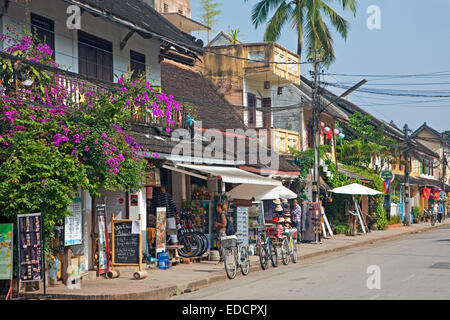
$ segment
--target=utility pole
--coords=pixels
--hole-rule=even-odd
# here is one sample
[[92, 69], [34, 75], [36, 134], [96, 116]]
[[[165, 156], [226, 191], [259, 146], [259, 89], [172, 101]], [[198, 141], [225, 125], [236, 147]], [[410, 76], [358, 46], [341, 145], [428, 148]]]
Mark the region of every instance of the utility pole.
[[[313, 120], [313, 130], [314, 152], [314, 167], [312, 189], [313, 202], [312, 209], [312, 217], [314, 224], [320, 225], [321, 214], [319, 202], [319, 161], [320, 154], [319, 156], [320, 137], [318, 128], [319, 116], [318, 88], [318, 66], [319, 62], [318, 57], [318, 49], [314, 49], [314, 76], [312, 104]], [[318, 236], [320, 242], [320, 235], [315, 232], [316, 241]]]
[[404, 190], [405, 200], [405, 206], [406, 214], [405, 212], [406, 225], [409, 226], [411, 225], [411, 218], [410, 214], [411, 210], [410, 203], [410, 195], [409, 174], [409, 150], [410, 146], [409, 133], [409, 129], [407, 124], [405, 124], [404, 128], [405, 140], [406, 146], [404, 150], [404, 158], [407, 163], [406, 165], [405, 163], [405, 169], [404, 173], [405, 177], [405, 186]]
[[442, 134], [441, 141], [442, 147], [443, 153], [442, 151], [443, 160], [442, 162], [443, 166], [442, 177], [443, 187], [443, 191], [445, 195], [445, 199], [442, 200], [444, 209], [443, 217], [444, 221], [447, 214], [447, 206], [446, 179], [446, 172], [448, 164], [448, 161], [446, 155], [446, 142], [447, 142], [444, 136]]

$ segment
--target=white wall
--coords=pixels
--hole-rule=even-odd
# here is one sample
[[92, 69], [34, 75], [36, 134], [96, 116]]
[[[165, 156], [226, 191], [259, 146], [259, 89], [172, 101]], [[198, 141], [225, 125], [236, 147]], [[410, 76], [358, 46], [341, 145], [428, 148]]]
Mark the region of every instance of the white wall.
[[[108, 21], [100, 17], [97, 18], [86, 12], [81, 16], [81, 30], [113, 43], [113, 67], [115, 76], [115, 80], [127, 71], [130, 63], [130, 49], [146, 55], [147, 73], [148, 71], [147, 79], [155, 85], [161, 85], [161, 76], [159, 60], [159, 49], [160, 41], [156, 39], [144, 39], [140, 36], [136, 34], [133, 35], [123, 50], [120, 50], [120, 43], [129, 31], [127, 28]], [[78, 72], [78, 54], [77, 31], [67, 29], [66, 24], [67, 15], [66, 11], [68, 4], [60, 0], [34, 0], [30, 2], [30, 12], [37, 14], [52, 20], [55, 22], [55, 57], [56, 61], [62, 68], [74, 72]], [[11, 2], [7, 13], [1, 23], [4, 29], [9, 25], [17, 26], [19, 31], [25, 24], [28, 30], [30, 30], [30, 24], [25, 17], [25, 9], [24, 4]]]
[[[147, 216], [146, 211], [147, 213], [146, 204], [146, 189], [144, 188], [137, 193], [130, 193], [129, 197], [129, 204], [130, 202], [129, 211], [129, 218], [133, 220], [139, 219], [139, 213], [141, 216], [141, 225], [142, 245], [141, 250], [146, 253], [146, 247], [147, 239], [146, 230], [147, 224], [146, 220]], [[131, 206], [131, 195], [135, 195], [138, 194], [138, 206]]]

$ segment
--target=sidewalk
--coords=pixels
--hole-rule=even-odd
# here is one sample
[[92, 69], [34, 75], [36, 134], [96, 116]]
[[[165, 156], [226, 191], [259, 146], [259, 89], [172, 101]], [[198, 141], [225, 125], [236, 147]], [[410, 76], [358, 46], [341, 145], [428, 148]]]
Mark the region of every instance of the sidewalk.
[[[147, 269], [148, 277], [142, 280], [133, 280], [133, 274], [138, 268], [125, 267], [119, 268], [121, 275], [118, 279], [110, 279], [98, 278], [94, 280], [82, 280], [81, 289], [70, 290], [60, 282], [54, 287], [48, 287], [47, 292], [53, 299], [106, 300], [138, 299], [151, 300], [167, 299], [173, 295], [195, 291], [222, 281], [228, 281], [223, 266], [217, 266], [215, 262], [206, 261], [198, 263], [177, 265], [167, 270]], [[299, 248], [299, 264], [302, 260], [330, 253], [371, 244], [380, 241], [393, 239], [410, 234], [421, 232], [450, 225], [450, 219], [447, 218], [443, 223], [431, 227], [430, 223], [415, 224], [408, 227], [396, 227], [383, 231], [377, 231], [364, 235], [350, 236], [338, 235], [331, 239], [323, 239], [322, 244], [301, 244]], [[263, 272], [257, 256], [251, 256], [251, 272]], [[280, 260], [279, 268], [284, 268]], [[35, 292], [26, 295], [35, 296]], [[268, 272], [274, 269], [270, 267]]]

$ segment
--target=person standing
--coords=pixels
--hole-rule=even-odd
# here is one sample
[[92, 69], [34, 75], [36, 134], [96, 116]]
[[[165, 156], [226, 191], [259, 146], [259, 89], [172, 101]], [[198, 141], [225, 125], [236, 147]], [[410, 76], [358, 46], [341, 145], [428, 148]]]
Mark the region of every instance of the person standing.
[[444, 214], [444, 209], [443, 205], [441, 201], [439, 201], [438, 210], [438, 219], [439, 223], [441, 222]]
[[299, 205], [297, 200], [293, 200], [293, 206], [291, 210], [291, 213], [292, 223], [295, 228], [297, 228], [297, 244], [300, 244], [301, 242], [302, 221], [302, 210], [300, 206]]
[[220, 203], [219, 202], [216, 206], [217, 216], [216, 215], [216, 220], [214, 224], [215, 228], [216, 237], [219, 241], [219, 249], [220, 259], [218, 263], [219, 264], [223, 263], [224, 259], [224, 248], [223, 248], [220, 240], [221, 238], [226, 236], [227, 219], [226, 216], [224, 209], [224, 204]]

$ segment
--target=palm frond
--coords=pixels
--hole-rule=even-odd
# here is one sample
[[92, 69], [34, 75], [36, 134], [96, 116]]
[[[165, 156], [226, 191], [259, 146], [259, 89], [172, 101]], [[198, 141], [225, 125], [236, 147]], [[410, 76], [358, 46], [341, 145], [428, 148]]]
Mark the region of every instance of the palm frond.
[[270, 20], [266, 28], [264, 37], [264, 41], [275, 41], [280, 37], [281, 31], [283, 27], [289, 19], [289, 17], [293, 15], [293, 10], [291, 6], [284, 2], [281, 3], [276, 11]]

